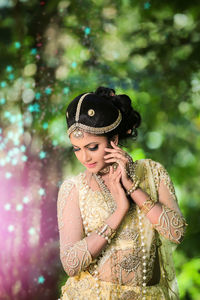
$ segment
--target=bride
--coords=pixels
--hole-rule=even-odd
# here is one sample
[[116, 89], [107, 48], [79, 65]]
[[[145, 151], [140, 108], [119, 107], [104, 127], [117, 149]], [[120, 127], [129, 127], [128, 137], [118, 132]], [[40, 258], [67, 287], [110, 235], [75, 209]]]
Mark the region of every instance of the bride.
[[174, 267], [172, 257], [172, 252], [183, 239], [186, 223], [179, 209], [173, 185], [167, 172], [161, 164], [150, 159], [146, 159], [135, 161], [118, 145], [122, 139], [136, 137], [141, 120], [140, 114], [132, 108], [130, 98], [126, 95], [116, 95], [113, 89], [100, 87], [93, 93], [87, 93], [77, 96], [69, 105], [66, 112], [66, 117], [68, 128], [68, 134], [77, 159], [85, 167], [85, 171], [76, 176], [69, 177], [64, 180], [59, 190], [57, 206], [59, 232], [60, 236], [60, 259], [68, 277], [64, 286], [62, 285], [61, 300], [75, 299], [79, 300], [138, 299], [179, 299]]

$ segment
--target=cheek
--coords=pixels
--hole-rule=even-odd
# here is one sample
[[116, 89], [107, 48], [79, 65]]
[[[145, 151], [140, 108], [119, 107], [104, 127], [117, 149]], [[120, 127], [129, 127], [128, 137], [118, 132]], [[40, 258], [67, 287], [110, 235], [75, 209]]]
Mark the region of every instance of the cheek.
[[104, 149], [106, 148], [103, 148], [98, 151], [98, 155], [99, 159], [104, 160], [104, 156], [106, 155], [106, 151]]

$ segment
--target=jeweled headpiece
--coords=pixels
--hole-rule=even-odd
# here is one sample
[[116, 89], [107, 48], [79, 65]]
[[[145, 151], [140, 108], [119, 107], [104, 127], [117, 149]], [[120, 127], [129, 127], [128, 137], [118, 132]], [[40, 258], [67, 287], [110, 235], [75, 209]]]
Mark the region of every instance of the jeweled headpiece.
[[103, 134], [109, 132], [113, 130], [121, 123], [122, 117], [120, 110], [110, 101], [104, 97], [98, 95], [94, 93], [85, 93], [87, 94], [80, 95], [73, 100], [69, 105], [67, 109], [66, 116], [68, 126], [68, 130], [67, 132], [69, 136], [73, 131], [76, 138], [81, 137], [84, 131], [93, 134]]

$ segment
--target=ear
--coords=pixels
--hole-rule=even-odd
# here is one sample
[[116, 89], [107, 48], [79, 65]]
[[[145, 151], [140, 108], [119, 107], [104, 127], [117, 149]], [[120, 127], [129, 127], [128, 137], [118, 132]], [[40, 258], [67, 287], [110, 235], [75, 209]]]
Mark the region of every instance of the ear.
[[116, 144], [114, 145], [118, 145], [119, 138], [118, 137], [118, 133], [116, 136], [115, 134], [112, 138], [112, 141]]

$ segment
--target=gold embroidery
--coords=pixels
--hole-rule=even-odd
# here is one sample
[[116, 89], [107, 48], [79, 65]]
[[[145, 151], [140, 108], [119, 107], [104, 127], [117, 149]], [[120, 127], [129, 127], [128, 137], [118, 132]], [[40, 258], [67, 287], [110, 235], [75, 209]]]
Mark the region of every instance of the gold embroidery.
[[139, 237], [139, 233], [136, 230], [128, 228], [125, 228], [118, 236], [119, 239], [124, 240], [130, 240], [137, 241], [135, 240]]
[[128, 254], [130, 255], [124, 256], [123, 260], [120, 263], [121, 268], [127, 272], [129, 274], [131, 272], [135, 272], [139, 266], [141, 262], [140, 263], [140, 258], [137, 256], [133, 254]]
[[66, 204], [67, 198], [68, 198], [71, 191], [74, 186], [74, 184], [72, 180], [68, 179], [66, 179], [62, 184], [60, 187], [58, 195], [57, 207], [57, 211], [58, 227], [59, 230], [64, 226], [63, 221], [63, 211]]
[[137, 300], [139, 298], [139, 294], [133, 291], [125, 291], [127, 292], [123, 292], [119, 299], [120, 300]]
[[173, 242], [178, 243], [180, 243], [184, 235], [184, 233], [186, 225], [185, 219], [178, 213], [162, 204], [162, 210], [161, 214], [159, 218], [158, 224], [155, 224], [154, 227], [157, 231], [167, 238]]
[[160, 163], [153, 161], [150, 158], [149, 160], [153, 174], [154, 178], [154, 181], [156, 186], [157, 192], [159, 188], [159, 186], [162, 180], [168, 189], [173, 198], [173, 199], [177, 201], [174, 187], [170, 177], [167, 171]]
[[87, 247], [87, 243], [85, 239], [79, 241], [72, 246], [66, 245], [65, 250], [62, 250], [61, 255], [61, 259], [64, 269], [69, 276], [73, 276], [79, 274], [80, 271], [84, 270], [89, 266], [92, 261], [92, 258], [90, 252], [89, 252]]
[[151, 200], [153, 199], [149, 198], [142, 204], [141, 211], [145, 214], [146, 214], [155, 206], [155, 202]]

